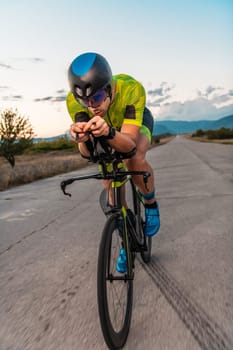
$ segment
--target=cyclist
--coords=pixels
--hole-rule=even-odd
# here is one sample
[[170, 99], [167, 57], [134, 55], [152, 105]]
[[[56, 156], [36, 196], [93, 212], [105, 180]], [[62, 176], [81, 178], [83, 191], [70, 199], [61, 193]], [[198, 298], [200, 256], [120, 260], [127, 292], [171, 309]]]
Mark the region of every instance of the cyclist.
[[102, 55], [92, 52], [88, 52], [80, 55], [75, 58], [70, 65], [68, 72], [68, 78], [70, 87], [70, 91], [67, 96], [67, 108], [73, 121], [70, 129], [70, 133], [73, 139], [78, 142], [80, 153], [85, 157], [89, 157], [90, 155], [87, 145], [90, 135], [89, 130], [96, 137], [104, 137], [112, 148], [120, 152], [131, 152], [136, 146], [136, 154], [131, 158], [125, 161], [128, 170], [147, 171], [151, 174], [148, 183], [148, 191], [145, 187], [143, 180], [141, 176], [134, 176], [133, 181], [143, 195], [145, 202], [145, 213], [146, 221], [144, 230], [146, 235], [151, 236], [157, 233], [160, 227], [159, 208], [155, 197], [154, 176], [152, 168], [146, 159], [146, 153], [150, 144], [153, 127], [153, 116], [149, 110], [145, 105], [146, 100], [144, 87], [136, 80], [127, 74], [112, 75], [111, 67], [107, 61]]

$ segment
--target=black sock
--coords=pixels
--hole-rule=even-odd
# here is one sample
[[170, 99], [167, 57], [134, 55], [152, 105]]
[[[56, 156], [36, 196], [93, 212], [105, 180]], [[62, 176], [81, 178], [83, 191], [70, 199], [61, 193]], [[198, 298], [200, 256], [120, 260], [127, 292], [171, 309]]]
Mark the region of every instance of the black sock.
[[157, 208], [158, 204], [157, 206], [157, 201], [154, 202], [150, 204], [145, 203], [147, 204], [145, 204], [145, 208]]

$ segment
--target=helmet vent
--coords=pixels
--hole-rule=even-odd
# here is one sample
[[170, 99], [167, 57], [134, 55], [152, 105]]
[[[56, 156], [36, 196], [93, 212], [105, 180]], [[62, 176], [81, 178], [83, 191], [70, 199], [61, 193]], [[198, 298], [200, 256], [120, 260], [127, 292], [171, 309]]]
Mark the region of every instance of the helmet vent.
[[90, 85], [86, 87], [86, 95], [87, 97], [91, 95], [92, 91], [92, 87]]
[[76, 92], [78, 96], [82, 97], [83, 96], [83, 92], [81, 88], [79, 86], [75, 86], [75, 92]]

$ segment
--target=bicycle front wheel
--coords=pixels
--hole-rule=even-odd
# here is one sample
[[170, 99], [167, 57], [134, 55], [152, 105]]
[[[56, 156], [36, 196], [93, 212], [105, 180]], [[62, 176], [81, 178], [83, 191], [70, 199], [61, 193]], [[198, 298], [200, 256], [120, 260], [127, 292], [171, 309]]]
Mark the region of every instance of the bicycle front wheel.
[[[99, 250], [97, 283], [98, 299], [98, 304], [101, 327], [106, 343], [110, 349], [119, 349], [123, 347], [127, 339], [129, 331], [131, 319], [133, 299], [132, 259], [130, 250], [127, 242], [125, 242], [128, 236], [122, 233], [122, 227], [118, 228], [119, 224], [118, 215], [111, 215], [106, 222], [103, 232]], [[119, 251], [122, 246], [126, 249], [127, 255], [127, 272], [124, 274], [117, 272], [116, 267]]]

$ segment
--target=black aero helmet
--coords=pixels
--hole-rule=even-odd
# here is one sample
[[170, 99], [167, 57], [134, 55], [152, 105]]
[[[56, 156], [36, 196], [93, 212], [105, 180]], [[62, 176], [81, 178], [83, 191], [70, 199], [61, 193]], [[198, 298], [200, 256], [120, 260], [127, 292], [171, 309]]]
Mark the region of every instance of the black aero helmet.
[[111, 85], [112, 76], [112, 72], [110, 66], [105, 58], [99, 54], [90, 52], [79, 55], [72, 62], [69, 68], [68, 73], [68, 78], [70, 86], [71, 91], [75, 98], [79, 98], [84, 99], [89, 97], [95, 94], [99, 89], [104, 88], [108, 89]]

